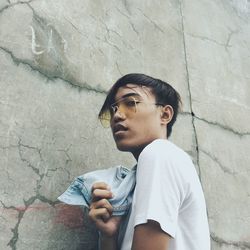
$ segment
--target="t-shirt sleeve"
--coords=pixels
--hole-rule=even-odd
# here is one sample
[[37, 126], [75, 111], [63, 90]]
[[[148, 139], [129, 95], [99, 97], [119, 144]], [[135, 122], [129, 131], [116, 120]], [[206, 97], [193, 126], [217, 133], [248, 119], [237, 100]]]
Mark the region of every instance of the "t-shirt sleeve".
[[138, 160], [137, 167], [137, 177], [135, 201], [135, 215], [134, 226], [145, 223], [149, 220], [153, 220], [159, 223], [162, 230], [174, 238], [176, 233], [179, 209], [182, 201], [183, 193], [183, 181], [177, 166], [175, 166], [174, 156], [163, 154], [151, 147], [150, 147], [143, 150]]

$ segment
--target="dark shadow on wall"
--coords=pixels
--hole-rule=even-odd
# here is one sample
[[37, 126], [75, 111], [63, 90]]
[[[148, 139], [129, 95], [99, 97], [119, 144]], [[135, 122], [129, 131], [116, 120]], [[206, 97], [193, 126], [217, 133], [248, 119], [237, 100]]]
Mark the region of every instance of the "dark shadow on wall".
[[53, 249], [60, 250], [98, 250], [98, 233], [95, 227], [91, 222], [88, 217], [88, 210], [85, 208], [77, 206], [72, 206], [61, 203], [55, 206], [56, 213], [53, 222], [53, 227], [50, 234], [48, 241], [48, 245], [47, 249], [49, 250]]

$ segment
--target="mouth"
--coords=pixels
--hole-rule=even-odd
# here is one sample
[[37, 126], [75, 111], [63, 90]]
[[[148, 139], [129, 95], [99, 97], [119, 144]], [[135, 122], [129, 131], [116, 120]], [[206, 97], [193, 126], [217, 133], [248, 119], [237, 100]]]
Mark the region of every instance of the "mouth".
[[115, 135], [122, 134], [128, 130], [128, 128], [127, 128], [121, 124], [116, 124], [113, 129], [113, 134]]

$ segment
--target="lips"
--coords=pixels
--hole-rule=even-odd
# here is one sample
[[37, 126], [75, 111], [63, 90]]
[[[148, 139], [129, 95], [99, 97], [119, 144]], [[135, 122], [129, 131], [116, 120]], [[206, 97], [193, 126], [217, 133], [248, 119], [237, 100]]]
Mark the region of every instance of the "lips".
[[113, 133], [116, 134], [120, 132], [123, 132], [128, 130], [126, 127], [121, 124], [116, 124], [113, 129]]

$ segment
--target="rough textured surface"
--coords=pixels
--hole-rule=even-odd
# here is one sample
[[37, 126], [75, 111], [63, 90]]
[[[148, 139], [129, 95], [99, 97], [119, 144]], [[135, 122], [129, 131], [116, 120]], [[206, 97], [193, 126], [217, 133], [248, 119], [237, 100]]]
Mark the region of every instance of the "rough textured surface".
[[188, 0], [135, 1], [45, 0], [0, 0], [0, 171], [0, 249], [20, 250], [25, 249], [97, 249], [97, 235], [94, 227], [80, 208], [59, 204], [55, 199], [67, 187], [74, 177], [94, 169], [103, 168], [120, 164], [131, 166], [136, 162], [129, 154], [117, 152], [110, 131], [102, 128], [97, 119], [97, 115], [107, 92], [114, 81], [122, 75], [132, 72], [141, 72], [169, 81], [180, 93], [184, 103], [182, 112], [174, 128], [171, 140], [188, 152], [193, 159], [202, 183], [207, 203], [213, 250], [233, 250], [250, 249], [250, 203], [249, 164], [250, 130], [249, 126], [250, 108], [250, 2], [246, 0]]

